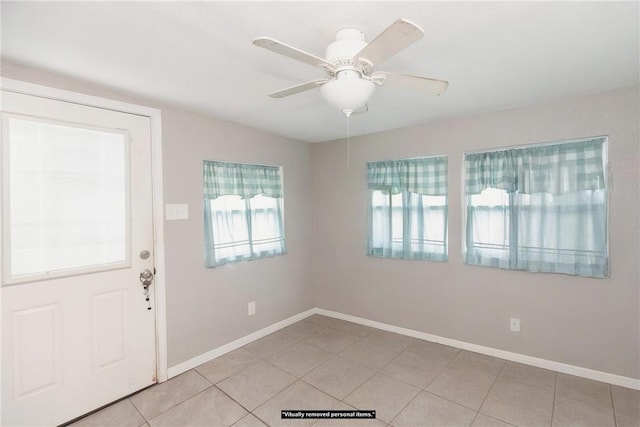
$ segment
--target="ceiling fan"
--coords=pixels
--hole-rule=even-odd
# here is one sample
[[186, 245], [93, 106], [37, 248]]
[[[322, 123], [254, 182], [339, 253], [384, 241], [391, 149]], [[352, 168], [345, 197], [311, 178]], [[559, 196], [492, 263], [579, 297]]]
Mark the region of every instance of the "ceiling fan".
[[281, 98], [319, 87], [322, 95], [327, 103], [349, 117], [355, 113], [368, 111], [366, 103], [373, 93], [376, 86], [388, 85], [410, 90], [430, 92], [439, 95], [447, 89], [448, 82], [429, 78], [381, 71], [373, 71], [374, 66], [388, 59], [424, 36], [424, 31], [414, 23], [404, 19], [399, 19], [382, 32], [370, 43], [366, 43], [364, 33], [360, 30], [352, 28], [340, 29], [336, 34], [336, 40], [326, 48], [325, 58], [321, 58], [269, 37], [260, 37], [254, 40], [253, 44], [302, 62], [324, 69], [328, 77], [307, 82], [268, 94], [274, 98]]

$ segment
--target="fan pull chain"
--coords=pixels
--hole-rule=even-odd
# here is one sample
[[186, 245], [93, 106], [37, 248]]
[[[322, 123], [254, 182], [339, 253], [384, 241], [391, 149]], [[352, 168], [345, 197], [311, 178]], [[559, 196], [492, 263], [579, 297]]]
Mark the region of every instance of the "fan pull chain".
[[347, 166], [349, 169], [350, 165], [350, 116], [347, 116]]

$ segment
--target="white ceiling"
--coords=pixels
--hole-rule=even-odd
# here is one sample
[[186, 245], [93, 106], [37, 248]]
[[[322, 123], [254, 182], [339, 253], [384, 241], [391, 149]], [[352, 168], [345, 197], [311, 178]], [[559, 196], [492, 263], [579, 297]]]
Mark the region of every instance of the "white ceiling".
[[351, 118], [351, 135], [371, 133], [460, 116], [515, 107], [639, 83], [639, 2], [582, 2], [256, 2], [1, 2], [2, 59], [50, 70], [298, 140], [316, 142], [345, 137], [347, 121], [324, 103], [317, 89], [282, 99], [268, 98], [266, 93], [325, 76], [321, 70], [254, 46], [251, 41], [258, 36], [270, 36], [322, 57], [336, 30], [346, 27], [362, 28], [370, 41], [397, 18], [409, 19], [423, 28], [427, 36], [375, 69], [432, 77], [450, 81], [449, 91], [439, 97], [417, 93], [408, 93], [387, 87], [378, 88], [369, 103], [369, 112]]

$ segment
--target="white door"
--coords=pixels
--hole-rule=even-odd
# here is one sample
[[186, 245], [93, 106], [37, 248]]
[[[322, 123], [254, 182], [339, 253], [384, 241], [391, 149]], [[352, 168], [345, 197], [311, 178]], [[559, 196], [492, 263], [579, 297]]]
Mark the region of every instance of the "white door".
[[139, 276], [144, 269], [154, 271], [152, 205], [150, 121], [147, 117], [10, 92], [2, 90], [2, 425], [55, 425], [65, 422], [156, 382], [154, 287], [150, 285], [148, 302]]

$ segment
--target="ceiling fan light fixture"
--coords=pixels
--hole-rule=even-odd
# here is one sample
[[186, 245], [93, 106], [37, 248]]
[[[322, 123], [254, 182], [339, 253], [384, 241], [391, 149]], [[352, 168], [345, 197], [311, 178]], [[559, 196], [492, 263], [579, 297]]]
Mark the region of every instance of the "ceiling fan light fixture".
[[322, 96], [327, 103], [332, 107], [337, 109], [348, 117], [354, 112], [358, 110], [365, 105], [372, 95], [375, 89], [375, 85], [370, 79], [362, 78], [360, 74], [356, 71], [350, 70], [345, 70], [337, 73], [336, 78], [326, 83], [320, 87]]
[[381, 71], [374, 71], [374, 67], [388, 59], [424, 36], [424, 31], [415, 24], [405, 19], [398, 19], [368, 44], [365, 40], [365, 35], [361, 30], [354, 28], [346, 28], [338, 31], [334, 42], [327, 46], [324, 59], [269, 37], [260, 37], [252, 41], [255, 45], [288, 57], [323, 69], [328, 76], [323, 79], [317, 79], [268, 94], [274, 98], [282, 98], [319, 87], [323, 98], [328, 104], [348, 117], [355, 112], [359, 113], [368, 111], [367, 102], [372, 95], [376, 86], [395, 86], [413, 91], [427, 91], [439, 95], [447, 89], [448, 82], [424, 77], [392, 73]]

